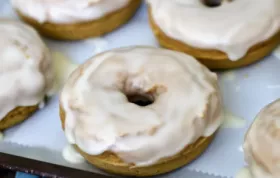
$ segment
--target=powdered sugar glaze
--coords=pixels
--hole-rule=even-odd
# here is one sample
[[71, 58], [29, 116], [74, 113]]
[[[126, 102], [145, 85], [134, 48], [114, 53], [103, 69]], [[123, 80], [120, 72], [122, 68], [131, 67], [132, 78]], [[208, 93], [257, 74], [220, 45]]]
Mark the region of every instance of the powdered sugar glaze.
[[244, 152], [246, 160], [249, 165], [249, 168], [253, 178], [280, 178], [280, 100], [277, 100], [263, 109], [258, 115], [255, 120], [248, 132], [245, 138], [244, 148]]
[[11, 0], [13, 7], [18, 10], [25, 15], [34, 19], [41, 23], [48, 22], [62, 24], [66, 24], [79, 23], [93, 20], [98, 19], [108, 14], [124, 7], [132, 0]]
[[36, 105], [43, 101], [44, 97], [51, 88], [52, 87], [53, 77], [52, 63], [49, 52], [47, 48], [35, 30], [28, 26], [22, 23], [10, 20], [6, 20], [0, 19], [0, 81], [1, 85], [0, 90], [0, 120], [3, 119], [6, 114], [18, 106], [31, 106]]
[[[143, 47], [134, 47], [113, 50], [94, 57], [76, 70], [67, 81], [61, 95], [61, 105], [66, 114], [65, 127], [65, 133], [70, 144], [76, 144], [85, 152], [92, 155], [97, 155], [107, 151], [115, 152], [123, 160], [129, 163], [133, 163], [137, 166], [144, 166], [152, 164], [162, 158], [174, 155], [190, 144], [195, 142], [200, 137], [207, 137], [213, 134], [221, 124], [223, 119], [221, 101], [216, 75], [200, 64], [193, 58], [181, 53], [162, 49]], [[154, 102], [144, 107], [129, 102], [126, 96], [134, 93], [147, 94], [154, 98]]]
[[146, 0], [151, 7], [152, 17], [161, 30], [170, 37], [183, 42], [191, 46], [203, 49], [219, 50], [226, 53], [231, 60], [237, 60], [245, 56], [248, 50], [253, 46], [270, 38], [280, 30], [280, 0], [236, 0], [228, 1], [224, 0], [220, 6], [216, 7], [209, 7], [204, 4], [202, 0]]

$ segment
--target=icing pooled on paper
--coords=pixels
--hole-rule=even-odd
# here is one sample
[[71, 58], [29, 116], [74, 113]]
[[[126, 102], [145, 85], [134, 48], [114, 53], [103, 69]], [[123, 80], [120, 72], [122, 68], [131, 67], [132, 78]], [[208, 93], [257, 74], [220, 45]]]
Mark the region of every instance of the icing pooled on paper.
[[243, 168], [239, 171], [235, 177], [236, 178], [255, 178], [253, 177], [252, 176], [249, 169], [246, 167]]
[[28, 26], [15, 21], [1, 19], [0, 23], [0, 81], [1, 85], [0, 90], [0, 120], [4, 118], [6, 114], [18, 106], [31, 106], [36, 105], [43, 101], [44, 97], [51, 88], [53, 76], [52, 70], [51, 59], [47, 48], [35, 30]]
[[78, 66], [79, 65], [74, 63], [62, 53], [57, 51], [53, 51], [55, 52], [52, 52], [52, 55], [54, 67], [55, 79], [54, 85], [51, 91], [52, 94], [54, 94], [60, 91], [64, 84], [67, 79], [70, 75]]
[[233, 81], [237, 78], [236, 76], [236, 72], [232, 71], [228, 71], [221, 74], [221, 80], [224, 81], [230, 81], [228, 82]]
[[68, 162], [69, 162], [73, 164], [79, 164], [85, 162], [85, 159], [74, 149], [72, 145], [67, 145], [63, 150], [62, 154], [64, 159]]
[[97, 38], [92, 38], [84, 40], [83, 43], [90, 46], [92, 48], [93, 46], [93, 52], [91, 53], [96, 54], [103, 52], [108, 49], [109, 43], [104, 37], [95, 37]]
[[93, 20], [98, 19], [108, 14], [124, 7], [132, 0], [11, 0], [13, 7], [18, 10], [25, 15], [30, 17], [42, 23], [46, 22], [67, 24], [84, 22]]
[[224, 121], [222, 125], [222, 128], [241, 128], [245, 127], [246, 123], [246, 122], [247, 121], [242, 118], [238, 117], [230, 112], [229, 111], [225, 111], [224, 116], [225, 117]]
[[[98, 155], [106, 151], [114, 152], [123, 160], [129, 163], [133, 163], [137, 166], [144, 166], [153, 164], [162, 158], [174, 155], [190, 144], [194, 143], [199, 137], [207, 137], [213, 134], [222, 123], [223, 117], [220, 94], [217, 81], [217, 75], [211, 72], [191, 57], [182, 53], [161, 49], [145, 47], [133, 47], [113, 50], [96, 56], [89, 60], [74, 71], [66, 83], [61, 95], [61, 106], [66, 113], [65, 128], [66, 137], [71, 144], [76, 144], [85, 152], [92, 155]], [[129, 101], [129, 96], [144, 96], [152, 101], [147, 106], [140, 106]]]
[[166, 35], [180, 41], [192, 46], [203, 49], [215, 49], [226, 53], [231, 60], [237, 60], [243, 57], [251, 47], [270, 38], [280, 30], [280, 0], [235, 0], [223, 3], [219, 6], [214, 8], [208, 7], [199, 0], [147, 0], [152, 10], [152, 16], [155, 22]]
[[280, 100], [278, 100], [265, 107], [257, 116], [255, 120], [250, 129], [249, 129], [245, 138], [244, 147], [244, 151], [246, 160], [249, 166], [249, 168], [254, 178], [280, 178], [280, 171], [279, 167], [280, 159], [280, 128], [278, 124], [280, 120]]

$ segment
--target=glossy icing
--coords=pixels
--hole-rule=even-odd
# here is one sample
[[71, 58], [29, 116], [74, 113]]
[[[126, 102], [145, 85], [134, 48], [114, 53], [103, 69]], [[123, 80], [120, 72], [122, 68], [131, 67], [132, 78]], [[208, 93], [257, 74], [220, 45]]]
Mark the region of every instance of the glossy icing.
[[245, 56], [249, 48], [270, 38], [280, 30], [280, 0], [243, 0], [223, 1], [224, 3], [217, 7], [209, 7], [198, 0], [147, 0], [147, 1], [151, 8], [153, 18], [155, 22], [165, 34], [174, 39], [179, 40], [191, 46], [203, 49], [219, 50], [226, 53], [231, 60], [237, 60]]
[[249, 165], [249, 168], [254, 178], [279, 178], [280, 176], [280, 131], [280, 100], [278, 100], [265, 107], [257, 116], [254, 122], [248, 131], [245, 138], [244, 147], [244, 152], [246, 160]]
[[[194, 143], [199, 137], [207, 137], [213, 134], [221, 124], [223, 119], [221, 100], [217, 80], [217, 75], [211, 72], [191, 57], [182, 53], [161, 49], [146, 47], [132, 47], [118, 49], [103, 53], [92, 58], [73, 72], [62, 91], [61, 98], [61, 105], [66, 114], [65, 127], [66, 136], [70, 144], [76, 144], [85, 152], [91, 155], [98, 155], [106, 151], [114, 152], [123, 160], [129, 163], [133, 163], [137, 166], [143, 166], [150, 165], [162, 158], [174, 155], [190, 144]], [[140, 95], [155, 101], [151, 104], [146, 106], [141, 106], [128, 101], [127, 96]]]
[[62, 24], [69, 24], [83, 22], [98, 19], [108, 14], [124, 7], [132, 0], [11, 0], [13, 7], [25, 15], [30, 17], [36, 20], [41, 23], [48, 22]]
[[6, 114], [18, 106], [31, 106], [36, 105], [43, 101], [45, 96], [51, 88], [53, 80], [52, 61], [50, 57], [49, 51], [35, 30], [25, 24], [9, 20], [0, 19], [0, 81], [1, 85], [0, 90], [0, 120], [3, 119]]

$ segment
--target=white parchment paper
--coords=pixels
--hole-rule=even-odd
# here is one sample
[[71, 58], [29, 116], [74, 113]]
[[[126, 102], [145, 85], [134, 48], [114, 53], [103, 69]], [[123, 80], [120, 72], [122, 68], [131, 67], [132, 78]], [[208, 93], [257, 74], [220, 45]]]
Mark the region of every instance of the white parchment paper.
[[[246, 120], [246, 126], [239, 128], [234, 128], [221, 129], [213, 142], [204, 154], [191, 164], [173, 173], [162, 176], [170, 178], [181, 177], [186, 177], [189, 170], [206, 173], [203, 178], [212, 175], [227, 177], [233, 177], [244, 164], [243, 155], [241, 147], [245, 133], [251, 122], [260, 109], [280, 96], [280, 59], [273, 56], [269, 56], [260, 62], [242, 69], [224, 72], [219, 74], [221, 88], [223, 93], [225, 108], [236, 115]], [[25, 122], [5, 132], [4, 142], [0, 143], [0, 151], [28, 157], [27, 155], [37, 150], [36, 156], [31, 158], [42, 160], [85, 170], [98, 171], [87, 164], [79, 165], [71, 165], [62, 160], [60, 153], [67, 143], [64, 135], [62, 131], [58, 113], [58, 96], [53, 96], [44, 108], [39, 111], [31, 118]], [[67, 56], [77, 63], [82, 63], [95, 54], [102, 51], [122, 46], [139, 45], [144, 45], [157, 46], [157, 43], [150, 29], [147, 17], [146, 8], [143, 6], [133, 20], [128, 24], [116, 31], [102, 38], [98, 38], [75, 42], [64, 42], [45, 39], [46, 43], [53, 52], [60, 52]], [[0, 17], [17, 18], [10, 5], [7, 0], [0, 0]], [[52, 157], [48, 156], [42, 156], [50, 154], [57, 155]], [[22, 146], [27, 148], [21, 149]]]

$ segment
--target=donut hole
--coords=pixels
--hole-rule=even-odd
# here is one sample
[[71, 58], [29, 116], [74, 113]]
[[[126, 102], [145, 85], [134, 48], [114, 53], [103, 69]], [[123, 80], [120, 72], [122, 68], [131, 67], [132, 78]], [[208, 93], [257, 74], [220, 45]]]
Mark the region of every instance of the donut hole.
[[151, 95], [139, 94], [129, 94], [131, 95], [126, 95], [127, 98], [130, 103], [133, 103], [137, 105], [142, 107], [150, 105], [154, 103], [154, 99]]
[[214, 8], [215, 7], [219, 7], [222, 3], [223, 0], [201, 0], [204, 5], [208, 7]]

